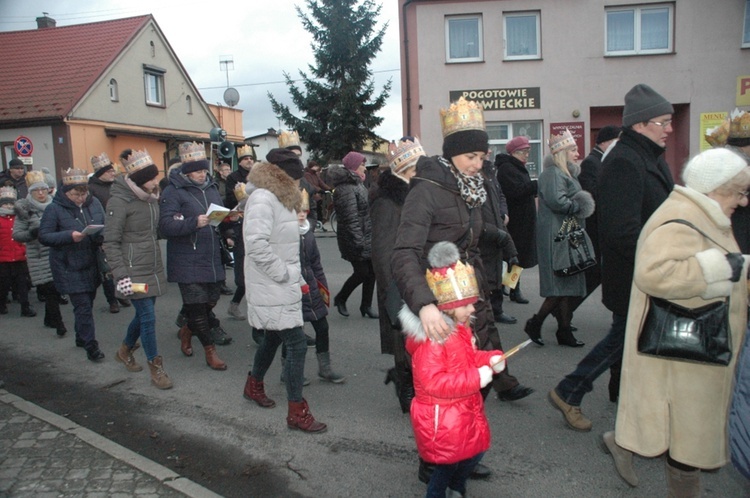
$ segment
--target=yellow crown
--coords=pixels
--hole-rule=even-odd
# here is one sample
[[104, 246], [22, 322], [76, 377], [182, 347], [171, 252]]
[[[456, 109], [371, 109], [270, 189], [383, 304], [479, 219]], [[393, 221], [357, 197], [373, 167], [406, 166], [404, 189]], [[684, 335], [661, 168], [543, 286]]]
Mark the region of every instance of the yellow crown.
[[104, 167], [108, 166], [112, 163], [106, 153], [102, 152], [99, 156], [91, 156], [91, 162], [92, 166], [95, 172]]
[[730, 120], [726, 119], [718, 126], [706, 129], [705, 135], [704, 136], [706, 141], [713, 147], [723, 147], [726, 143], [729, 134], [730, 124]]
[[143, 151], [137, 150], [133, 151], [123, 162], [123, 165], [127, 174], [131, 174], [146, 167], [154, 164], [152, 159], [147, 150], [141, 150]]
[[279, 134], [278, 139], [278, 143], [280, 148], [286, 148], [292, 146], [300, 147], [300, 140], [297, 131], [286, 131], [282, 130]]
[[248, 197], [248, 195], [245, 189], [246, 189], [246, 183], [238, 182], [235, 186], [233, 191], [236, 199], [238, 202]]
[[46, 185], [46, 180], [43, 171], [33, 170], [26, 173], [25, 178], [26, 184], [28, 188], [35, 184], [41, 183]]
[[11, 186], [6, 186], [4, 187], [0, 187], [0, 199], [10, 199], [15, 201], [17, 198], [17, 192], [15, 188]]
[[485, 130], [485, 125], [482, 107], [474, 101], [468, 101], [461, 97], [456, 102], [451, 104], [448, 109], [441, 109], [440, 113], [443, 139], [444, 138], [456, 132], [470, 130]]
[[567, 128], [565, 131], [559, 135], [551, 135], [549, 142], [549, 147], [552, 154], [574, 147], [577, 145], [575, 140], [571, 133]]
[[418, 138], [414, 136], [413, 141], [409, 140], [400, 140], [398, 144], [391, 142], [388, 153], [390, 163], [389, 166], [394, 173], [399, 174], [416, 165], [418, 158], [426, 155], [424, 150], [420, 143]]
[[202, 160], [206, 160], [205, 146], [203, 144], [195, 142], [185, 142], [180, 144], [178, 149], [181, 162], [183, 163], [194, 162]]
[[750, 113], [736, 109], [734, 109], [730, 115], [731, 121], [729, 131], [729, 138], [750, 138]]
[[474, 268], [459, 261], [453, 265], [445, 268], [435, 268], [426, 270], [426, 279], [430, 289], [438, 300], [438, 308], [442, 310], [454, 308], [476, 302], [479, 295], [479, 292]]
[[242, 158], [246, 156], [253, 156], [253, 147], [249, 145], [245, 145], [240, 147], [237, 149], [237, 156], [238, 158]]
[[310, 209], [309, 194], [306, 189], [301, 189], [301, 200], [300, 211], [305, 212], [309, 211]]
[[86, 171], [76, 168], [71, 168], [63, 172], [62, 179], [62, 184], [67, 186], [74, 185], [87, 185], [88, 181], [88, 177]]

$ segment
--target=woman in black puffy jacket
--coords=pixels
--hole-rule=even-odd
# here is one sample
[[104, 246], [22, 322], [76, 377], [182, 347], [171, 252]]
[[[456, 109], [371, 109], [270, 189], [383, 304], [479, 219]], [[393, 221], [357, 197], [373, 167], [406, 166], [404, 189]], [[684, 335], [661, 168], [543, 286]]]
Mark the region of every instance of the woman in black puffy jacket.
[[333, 200], [338, 219], [337, 241], [342, 258], [350, 262], [353, 268], [353, 273], [347, 280], [334, 300], [334, 304], [341, 315], [350, 316], [346, 307], [346, 302], [356, 287], [363, 284], [360, 311], [363, 317], [379, 318], [377, 311], [371, 307], [376, 279], [371, 260], [372, 252], [371, 248], [372, 228], [369, 212], [368, 192], [363, 183], [365, 175], [365, 158], [362, 154], [352, 151], [343, 158], [344, 167], [329, 168], [328, 179], [334, 188]]

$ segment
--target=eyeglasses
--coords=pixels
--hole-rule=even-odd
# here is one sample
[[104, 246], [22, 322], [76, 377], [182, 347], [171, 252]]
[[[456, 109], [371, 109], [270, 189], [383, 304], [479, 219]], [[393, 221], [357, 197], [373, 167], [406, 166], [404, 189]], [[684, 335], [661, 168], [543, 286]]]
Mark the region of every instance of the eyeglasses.
[[740, 198], [750, 198], [750, 191], [736, 191], [734, 192], [740, 196]]
[[663, 128], [665, 128], [671, 125], [672, 124], [672, 120], [670, 119], [671, 120], [666, 120], [661, 122], [652, 120], [649, 120], [648, 123], [652, 123]]

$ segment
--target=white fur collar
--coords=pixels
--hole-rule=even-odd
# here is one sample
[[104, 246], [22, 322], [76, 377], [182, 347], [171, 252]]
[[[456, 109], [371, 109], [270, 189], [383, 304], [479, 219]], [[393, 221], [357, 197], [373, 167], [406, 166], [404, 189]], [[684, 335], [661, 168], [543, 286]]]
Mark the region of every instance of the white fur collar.
[[[423, 328], [420, 318], [411, 311], [405, 303], [399, 312], [398, 317], [402, 327], [402, 333], [418, 342], [422, 342], [428, 339], [428, 337]], [[442, 316], [452, 331], [455, 331], [455, 326], [454, 321], [447, 315], [443, 312]]]

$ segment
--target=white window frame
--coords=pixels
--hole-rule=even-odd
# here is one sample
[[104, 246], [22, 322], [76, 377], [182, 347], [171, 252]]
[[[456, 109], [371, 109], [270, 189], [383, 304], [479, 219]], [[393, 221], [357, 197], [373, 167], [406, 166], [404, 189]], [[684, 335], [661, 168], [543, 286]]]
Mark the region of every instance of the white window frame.
[[745, 5], [744, 20], [743, 29], [743, 37], [741, 47], [744, 48], [750, 48], [750, 0], [746, 0]]
[[[534, 60], [541, 59], [541, 13], [537, 11], [527, 11], [523, 12], [518, 12], [504, 13], [503, 16], [504, 53], [504, 60], [512, 61], [513, 60]], [[507, 35], [509, 31], [507, 22], [509, 18], [526, 17], [531, 17], [531, 16], [535, 17], [536, 25], [536, 45], [537, 49], [536, 53], [521, 55], [508, 55], [508, 39]]]
[[108, 86], [110, 99], [113, 102], [119, 102], [119, 93], [118, 84], [115, 78], [110, 79]]
[[[145, 101], [147, 105], [158, 107], [166, 107], [165, 91], [164, 76], [167, 70], [144, 64], [144, 81]], [[153, 88], [156, 94], [153, 96]]]
[[[640, 4], [605, 8], [604, 23], [605, 34], [604, 35], [604, 52], [606, 56], [626, 56], [641, 55], [668, 54], [674, 52], [674, 4]], [[667, 44], [667, 48], [651, 49], [641, 49], [641, 28], [642, 12], [655, 9], [668, 9], [668, 23]], [[633, 12], [634, 16], [633, 36], [634, 46], [633, 50], [609, 50], [608, 43], [608, 32], [609, 26], [608, 19], [608, 15], [615, 12]]]
[[[446, 62], [451, 63], [482, 62], [484, 60], [483, 49], [483, 39], [482, 18], [482, 14], [473, 14], [471, 15], [466, 15], [446, 16], [445, 21], [445, 52]], [[456, 21], [458, 20], [475, 20], [477, 25], [477, 32], [478, 48], [476, 57], [451, 57], [450, 28], [451, 21]]]

